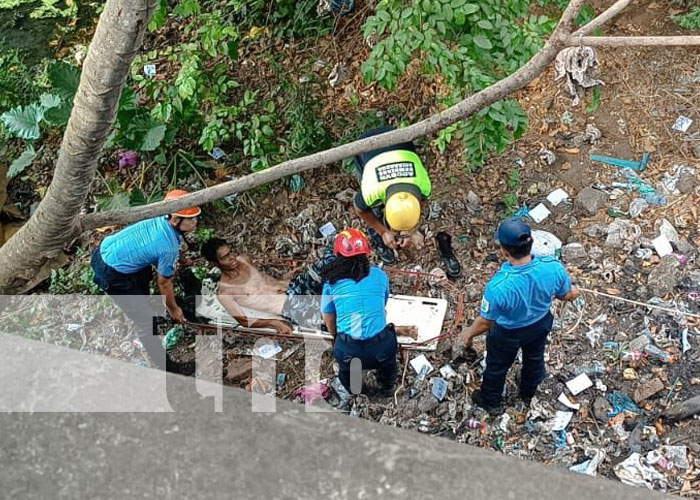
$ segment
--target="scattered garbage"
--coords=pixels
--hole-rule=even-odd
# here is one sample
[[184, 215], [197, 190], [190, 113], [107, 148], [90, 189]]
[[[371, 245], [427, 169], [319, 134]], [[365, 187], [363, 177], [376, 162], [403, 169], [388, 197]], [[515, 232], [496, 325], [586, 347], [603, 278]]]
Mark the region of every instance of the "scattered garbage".
[[215, 147], [208, 153], [210, 157], [217, 161], [223, 158], [226, 154], [222, 149], [218, 147]]
[[591, 77], [589, 72], [599, 65], [595, 49], [589, 46], [566, 47], [558, 53], [555, 62], [555, 81], [566, 78], [566, 86], [569, 93], [573, 99], [572, 105], [577, 106], [580, 102], [578, 87], [589, 88], [604, 84], [602, 81]]
[[553, 151], [548, 149], [544, 148], [539, 151], [539, 157], [541, 162], [548, 166], [552, 166], [556, 161], [556, 156]]
[[319, 228], [319, 232], [323, 237], [327, 237], [331, 236], [336, 233], [336, 229], [332, 222], [327, 222]]
[[[307, 385], [298, 389], [293, 392], [293, 397], [298, 399], [305, 404], [309, 405], [326, 398], [329, 394], [330, 388], [327, 380], [326, 379]], [[338, 395], [344, 402], [350, 395], [342, 385], [337, 377], [335, 377], [333, 382], [338, 381], [333, 384], [333, 389], [336, 393], [341, 392]]]
[[122, 150], [118, 152], [118, 168], [120, 169], [137, 166], [139, 162], [139, 155], [137, 152], [129, 150]]
[[537, 223], [540, 223], [546, 219], [551, 213], [543, 203], [539, 203], [536, 207], [531, 210], [528, 215]]
[[180, 325], [176, 325], [167, 331], [163, 338], [162, 344], [166, 350], [170, 350], [176, 346], [183, 337], [185, 332], [183, 327]]
[[551, 205], [555, 207], [565, 200], [570, 199], [568, 194], [563, 188], [559, 188], [549, 194], [546, 198]]
[[651, 241], [655, 250], [660, 257], [664, 257], [673, 253], [673, 247], [668, 239], [665, 235], [661, 235]]
[[597, 473], [597, 469], [606, 457], [606, 454], [605, 450], [598, 448], [592, 448], [586, 447], [585, 452], [586, 456], [592, 456], [592, 458], [578, 464], [569, 467], [569, 471], [595, 477]]
[[573, 379], [566, 382], [566, 385], [573, 395], [575, 396], [587, 389], [593, 386], [593, 382], [592, 382], [589, 377], [586, 373], [582, 373]]
[[260, 357], [264, 359], [270, 359], [283, 350], [279, 344], [275, 342], [267, 343], [256, 347], [253, 351], [254, 355]]
[[336, 88], [340, 85], [348, 78], [349, 74], [347, 67], [342, 63], [339, 62], [335, 64], [328, 77], [329, 84], [332, 88]]
[[671, 128], [676, 131], [684, 133], [688, 131], [693, 122], [693, 120], [680, 114]]
[[417, 373], [421, 373], [424, 368], [427, 368], [427, 375], [433, 370], [433, 366], [428, 360], [425, 354], [421, 354], [410, 361], [411, 366]]
[[556, 256], [559, 254], [562, 247], [562, 242], [554, 235], [546, 231], [538, 230], [532, 230], [533, 245], [531, 251], [532, 255], [541, 257], [544, 256]]
[[147, 77], [151, 78], [155, 76], [157, 72], [156, 69], [156, 65], [154, 64], [146, 64], [148, 65], [144, 65], [143, 70], [144, 75]]
[[613, 470], [616, 475], [623, 483], [634, 486], [641, 486], [650, 489], [659, 488], [664, 489], [667, 484], [664, 476], [658, 472], [651, 466], [643, 463], [641, 455], [635, 452], [622, 462], [614, 466]]
[[593, 154], [590, 155], [590, 160], [618, 167], [631, 169], [640, 172], [645, 169], [649, 161], [650, 157], [650, 153], [644, 153], [641, 159], [637, 161], [626, 160], [618, 158]]
[[642, 412], [637, 405], [624, 393], [617, 391], [612, 391], [607, 397], [612, 409], [606, 413], [608, 417], [614, 417], [623, 412], [629, 412], [638, 414]]
[[443, 400], [447, 391], [448, 384], [446, 380], [440, 377], [433, 377], [431, 380], [431, 392], [434, 397], [439, 401]]

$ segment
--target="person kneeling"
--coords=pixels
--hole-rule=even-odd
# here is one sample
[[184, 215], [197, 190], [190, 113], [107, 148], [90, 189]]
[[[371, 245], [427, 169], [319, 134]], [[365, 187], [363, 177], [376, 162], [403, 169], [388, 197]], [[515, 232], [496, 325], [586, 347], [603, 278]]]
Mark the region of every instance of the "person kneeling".
[[[339, 233], [336, 237], [333, 252], [337, 258], [321, 273], [324, 280], [321, 308], [323, 320], [328, 330], [334, 337], [333, 355], [339, 366], [338, 378], [346, 390], [356, 394], [361, 391], [363, 369], [376, 369], [376, 378], [382, 395], [387, 396], [391, 395], [396, 381], [398, 345], [394, 325], [387, 324], [385, 308], [390, 294], [389, 280], [385, 272], [378, 267], [370, 265], [368, 257], [371, 251], [368, 239], [360, 230], [349, 229]], [[361, 367], [352, 361], [356, 359], [360, 361]]]

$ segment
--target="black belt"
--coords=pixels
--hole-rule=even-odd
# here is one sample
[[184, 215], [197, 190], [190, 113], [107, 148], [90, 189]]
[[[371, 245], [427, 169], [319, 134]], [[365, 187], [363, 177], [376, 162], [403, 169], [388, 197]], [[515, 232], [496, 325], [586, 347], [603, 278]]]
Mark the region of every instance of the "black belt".
[[388, 325], [376, 335], [372, 337], [364, 339], [357, 339], [350, 336], [344, 333], [338, 332], [337, 337], [343, 342], [348, 344], [352, 344], [365, 345], [383, 340], [389, 335], [395, 336], [396, 335], [393, 323]]

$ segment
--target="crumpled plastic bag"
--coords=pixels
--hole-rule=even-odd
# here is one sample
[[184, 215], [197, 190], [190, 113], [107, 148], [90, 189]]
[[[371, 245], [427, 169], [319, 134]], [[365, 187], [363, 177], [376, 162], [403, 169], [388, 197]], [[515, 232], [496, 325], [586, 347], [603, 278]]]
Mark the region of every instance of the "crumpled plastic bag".
[[605, 84], [600, 80], [592, 78], [588, 73], [590, 69], [595, 68], [599, 64], [596, 53], [593, 47], [583, 46], [576, 47], [568, 47], [559, 52], [555, 61], [555, 81], [560, 79], [566, 77], [566, 87], [573, 99], [572, 105], [577, 106], [580, 102], [577, 87], [588, 88]]
[[305, 386], [294, 391], [293, 397], [299, 397], [306, 405], [312, 404], [320, 399], [325, 399], [328, 395], [330, 387], [325, 379]]
[[618, 391], [614, 391], [607, 395], [607, 398], [612, 407], [612, 409], [606, 413], [608, 417], [614, 417], [623, 411], [627, 411], [639, 414], [642, 412], [637, 405], [625, 394]]
[[667, 485], [665, 477], [652, 467], [643, 463], [641, 455], [635, 452], [622, 462], [614, 466], [613, 470], [615, 474], [623, 483], [628, 485], [645, 487], [651, 490], [656, 488], [665, 489]]
[[592, 456], [592, 458], [578, 464], [569, 467], [569, 470], [576, 473], [595, 477], [599, 466], [606, 457], [607, 454], [605, 450], [600, 448], [592, 448], [586, 447], [585, 452], [586, 456]]

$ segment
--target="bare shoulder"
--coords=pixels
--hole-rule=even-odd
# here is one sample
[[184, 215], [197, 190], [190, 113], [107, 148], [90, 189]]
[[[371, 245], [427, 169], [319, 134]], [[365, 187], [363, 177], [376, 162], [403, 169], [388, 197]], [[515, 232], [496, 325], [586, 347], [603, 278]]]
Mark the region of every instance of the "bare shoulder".
[[246, 254], [239, 254], [237, 257], [238, 260], [243, 262], [251, 266], [253, 266], [253, 262], [252, 257]]

